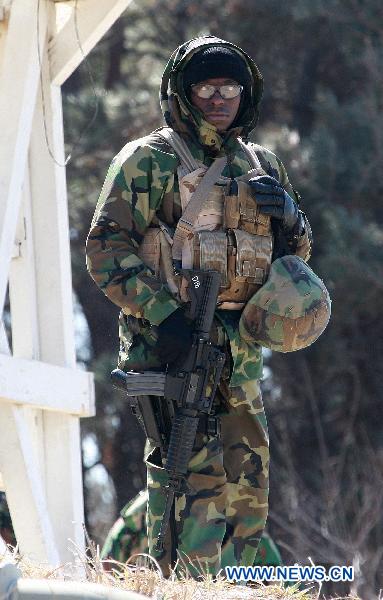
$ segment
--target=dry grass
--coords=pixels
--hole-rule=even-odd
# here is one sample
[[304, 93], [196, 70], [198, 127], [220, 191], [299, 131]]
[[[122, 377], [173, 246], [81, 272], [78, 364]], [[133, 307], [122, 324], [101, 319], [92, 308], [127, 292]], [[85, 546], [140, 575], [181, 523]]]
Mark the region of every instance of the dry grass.
[[[166, 579], [162, 576], [161, 569], [154, 559], [147, 555], [143, 554], [132, 556], [126, 565], [115, 561], [101, 561], [98, 549], [91, 543], [86, 554], [75, 550], [73, 563], [63, 565], [57, 568], [53, 568], [32, 562], [18, 554], [17, 549], [12, 549], [9, 555], [0, 557], [0, 565], [10, 559], [18, 565], [23, 577], [35, 579], [49, 579], [95, 583], [121, 590], [129, 590], [134, 591], [154, 600], [318, 600], [320, 596], [320, 590], [312, 588], [299, 589], [299, 585], [292, 586], [253, 584], [249, 586], [229, 584], [224, 577], [218, 577], [213, 580], [212, 576], [201, 573], [201, 581], [197, 581], [190, 577], [177, 576], [174, 572], [170, 578]], [[350, 597], [346, 600], [361, 600]], [[339, 597], [335, 600], [344, 600]]]
[[[228, 583], [222, 576], [215, 579], [208, 575], [203, 576], [202, 581], [197, 581], [189, 577], [178, 577], [174, 574], [168, 579], [163, 578], [160, 568], [152, 558], [147, 555], [137, 555], [132, 557], [127, 565], [116, 561], [101, 561], [98, 550], [94, 548], [89, 548], [86, 555], [76, 551], [73, 563], [54, 568], [44, 565], [34, 563], [19, 555], [16, 550], [12, 549], [12, 559], [18, 566], [24, 578], [71, 580], [75, 579], [100, 584], [121, 590], [131, 590], [155, 600], [253, 600], [312, 600], [318, 596], [304, 591], [300, 591], [292, 587], [286, 589], [281, 586], [269, 586], [259, 585], [252, 587], [239, 586]], [[3, 559], [0, 555], [0, 566]]]

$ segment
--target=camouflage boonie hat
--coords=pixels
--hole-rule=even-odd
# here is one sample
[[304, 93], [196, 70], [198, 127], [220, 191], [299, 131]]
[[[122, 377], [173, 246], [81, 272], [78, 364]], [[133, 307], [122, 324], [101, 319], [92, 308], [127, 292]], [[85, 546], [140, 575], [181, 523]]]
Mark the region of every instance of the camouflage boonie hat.
[[269, 276], [266, 282], [247, 303], [243, 311], [239, 325], [239, 332], [244, 340], [254, 342], [273, 350], [283, 352], [295, 351], [306, 347], [313, 343], [321, 334], [327, 326], [331, 312], [331, 301], [327, 290], [323, 282], [308, 266], [300, 257], [288, 255], [273, 261]]

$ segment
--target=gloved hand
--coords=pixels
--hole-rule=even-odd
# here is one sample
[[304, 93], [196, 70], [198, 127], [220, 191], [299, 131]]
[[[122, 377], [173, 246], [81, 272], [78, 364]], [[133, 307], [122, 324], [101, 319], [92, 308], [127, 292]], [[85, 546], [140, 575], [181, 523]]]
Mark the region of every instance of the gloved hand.
[[282, 185], [273, 177], [267, 175], [263, 175], [252, 178], [248, 181], [251, 188], [253, 196], [259, 206], [262, 213], [280, 221], [284, 232], [288, 233], [293, 230], [298, 220], [299, 212], [297, 204], [284, 189]]
[[187, 356], [192, 344], [192, 321], [185, 316], [184, 308], [180, 307], [161, 323], [158, 326], [158, 340], [155, 347], [155, 351], [163, 364], [181, 364]]

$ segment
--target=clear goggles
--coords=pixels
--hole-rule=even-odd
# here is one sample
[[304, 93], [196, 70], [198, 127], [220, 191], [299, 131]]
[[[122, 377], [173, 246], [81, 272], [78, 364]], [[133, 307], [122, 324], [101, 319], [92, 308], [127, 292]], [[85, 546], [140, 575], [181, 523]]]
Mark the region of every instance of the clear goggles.
[[227, 84], [219, 86], [216, 86], [208, 84], [195, 84], [191, 86], [191, 87], [194, 94], [198, 97], [204, 99], [209, 99], [213, 97], [217, 90], [223, 99], [232, 99], [238, 97], [241, 93], [243, 89], [243, 86], [238, 84]]

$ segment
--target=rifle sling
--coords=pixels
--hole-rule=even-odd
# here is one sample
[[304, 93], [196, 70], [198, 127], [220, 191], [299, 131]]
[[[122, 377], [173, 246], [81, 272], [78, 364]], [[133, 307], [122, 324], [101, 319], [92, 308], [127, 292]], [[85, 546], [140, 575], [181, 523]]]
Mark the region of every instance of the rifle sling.
[[[192, 194], [188, 204], [179, 220], [174, 233], [172, 249], [172, 255], [174, 260], [181, 261], [182, 257], [182, 249], [185, 239], [194, 235], [193, 227], [208, 198], [209, 194], [227, 163], [227, 156], [216, 158], [207, 170], [193, 194]], [[188, 169], [198, 167], [184, 141], [178, 133], [169, 129], [165, 128], [158, 132], [172, 147], [181, 160], [185, 163]]]

